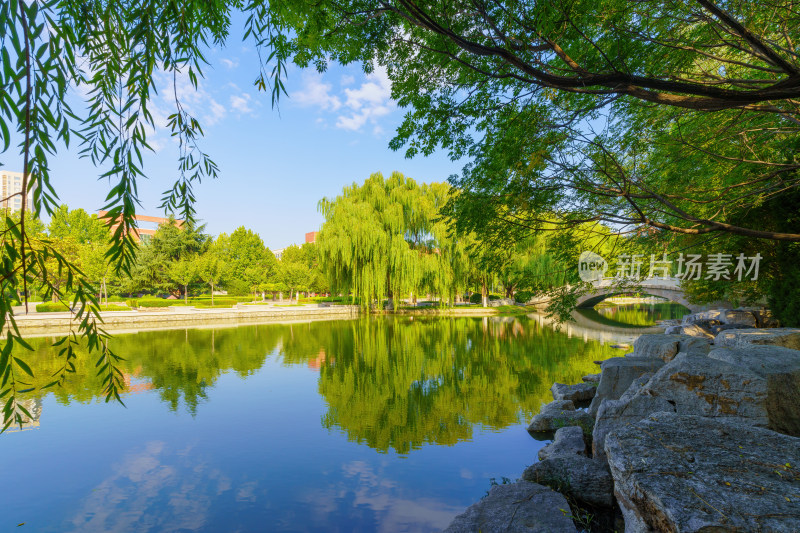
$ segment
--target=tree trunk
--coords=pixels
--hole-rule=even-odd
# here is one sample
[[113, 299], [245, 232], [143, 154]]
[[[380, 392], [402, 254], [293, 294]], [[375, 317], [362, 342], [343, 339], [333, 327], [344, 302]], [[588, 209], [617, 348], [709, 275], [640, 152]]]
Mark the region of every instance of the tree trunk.
[[481, 282], [481, 287], [482, 305], [484, 308], [488, 307], [488, 288], [486, 283], [484, 279]]
[[188, 304], [188, 285], [184, 285], [184, 302], [187, 306]]
[[212, 289], [211, 298], [211, 303], [213, 309], [214, 301], [214, 284], [212, 281], [210, 284]]

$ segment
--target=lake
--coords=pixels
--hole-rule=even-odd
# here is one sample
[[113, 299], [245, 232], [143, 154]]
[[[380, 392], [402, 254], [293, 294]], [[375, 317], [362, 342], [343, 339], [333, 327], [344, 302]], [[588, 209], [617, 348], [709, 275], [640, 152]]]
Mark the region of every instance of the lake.
[[[84, 357], [63, 387], [29, 396], [25, 401], [35, 420], [0, 435], [0, 470], [2, 474], [0, 530], [105, 532], [188, 531], [436, 531], [505, 478], [516, 479], [546, 443], [533, 439], [525, 430], [530, 419], [550, 397], [552, 382], [578, 383], [583, 375], [599, 371], [595, 361], [626, 353], [599, 340], [555, 330], [533, 318], [393, 316], [334, 321], [158, 331], [119, 335], [112, 340], [114, 350], [124, 357], [125, 406], [103, 402], [93, 362]], [[26, 354], [41, 385], [61, 364], [49, 338], [32, 339], [35, 352]]]

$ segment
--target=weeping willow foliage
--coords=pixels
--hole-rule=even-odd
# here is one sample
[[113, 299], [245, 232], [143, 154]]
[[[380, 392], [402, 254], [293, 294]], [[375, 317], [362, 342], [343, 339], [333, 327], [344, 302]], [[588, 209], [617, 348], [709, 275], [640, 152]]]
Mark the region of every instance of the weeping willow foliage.
[[466, 289], [469, 271], [468, 239], [453, 238], [449, 233], [447, 222], [439, 214], [451, 195], [451, 188], [444, 183], [421, 184], [395, 171], [387, 180], [379, 173], [373, 174], [362, 185], [352, 184], [334, 199], [320, 200], [319, 209], [326, 219], [317, 240], [321, 265], [335, 291], [352, 292], [365, 307], [389, 297], [417, 294], [430, 294], [440, 297], [442, 302], [451, 302], [457, 293]]

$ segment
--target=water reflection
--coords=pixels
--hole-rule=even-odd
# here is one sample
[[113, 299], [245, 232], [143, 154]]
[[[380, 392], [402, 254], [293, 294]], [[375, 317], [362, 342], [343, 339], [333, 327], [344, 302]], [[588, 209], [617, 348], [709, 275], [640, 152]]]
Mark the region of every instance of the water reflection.
[[[597, 371], [593, 362], [616, 353], [599, 342], [570, 337], [526, 318], [392, 318], [219, 329], [163, 331], [121, 336], [113, 340], [113, 348], [124, 357], [125, 395], [153, 390], [171, 410], [184, 409], [194, 416], [221, 375], [231, 371], [244, 378], [258, 371], [269, 357], [278, 357], [285, 366], [302, 366], [319, 371], [318, 390], [329, 406], [321, 422], [326, 429], [343, 429], [351, 440], [384, 452], [391, 449], [403, 454], [427, 444], [451, 444], [471, 438], [474, 424], [497, 430], [530, 418], [550, 397], [549, 388], [553, 381], [578, 382], [583, 374]], [[84, 356], [63, 387], [52, 390], [60, 403], [88, 402], [100, 396], [101, 384], [90, 361]], [[46, 379], [59, 365], [58, 358], [46, 341], [38, 341], [32, 367], [38, 380]]]
[[[100, 380], [90, 359], [82, 355], [63, 386], [24, 398], [35, 408], [37, 431], [0, 435], [0, 468], [15, 485], [0, 486], [0, 501], [14, 512], [0, 515], [0, 530], [23, 521], [36, 531], [357, 531], [438, 530], [488, 489], [490, 478], [517, 477], [542, 445], [526, 435], [525, 424], [551, 396], [549, 390], [553, 381], [574, 382], [598, 369], [594, 361], [623, 353], [602, 342], [556, 331], [534, 318], [475, 318], [391, 317], [372, 319], [146, 332], [115, 337], [112, 348], [123, 357], [126, 408], [102, 402]], [[33, 340], [35, 353], [26, 355], [41, 386], [62, 364], [49, 338]]]
[[679, 304], [671, 303], [643, 303], [641, 304], [630, 304], [605, 306], [589, 309], [577, 309], [576, 313], [600, 325], [610, 327], [637, 328], [655, 326], [659, 321], [669, 319], [679, 319], [690, 312], [687, 308]]

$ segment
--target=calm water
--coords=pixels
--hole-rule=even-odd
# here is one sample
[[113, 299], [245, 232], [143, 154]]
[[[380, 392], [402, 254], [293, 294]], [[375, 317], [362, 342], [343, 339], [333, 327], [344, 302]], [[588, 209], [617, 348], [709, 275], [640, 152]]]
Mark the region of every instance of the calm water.
[[674, 303], [639, 303], [631, 304], [608, 306], [589, 309], [579, 309], [575, 311], [599, 324], [616, 327], [627, 327], [636, 328], [656, 325], [658, 321], [668, 319], [679, 319], [690, 313], [689, 309]]
[[[551, 400], [549, 389], [553, 381], [579, 382], [582, 375], [598, 371], [594, 361], [623, 353], [597, 341], [572, 338], [524, 318], [391, 318], [148, 332], [116, 337], [113, 348], [127, 359], [123, 366], [129, 389], [123, 396], [127, 408], [97, 399], [101, 385], [86, 357], [64, 387], [25, 400], [37, 417], [25, 430], [0, 434], [0, 531], [390, 531], [426, 531], [439, 529], [490, 489], [491, 479], [517, 478], [545, 443], [532, 439], [524, 428], [543, 403]], [[30, 360], [41, 385], [60, 364], [48, 339], [37, 339]]]

